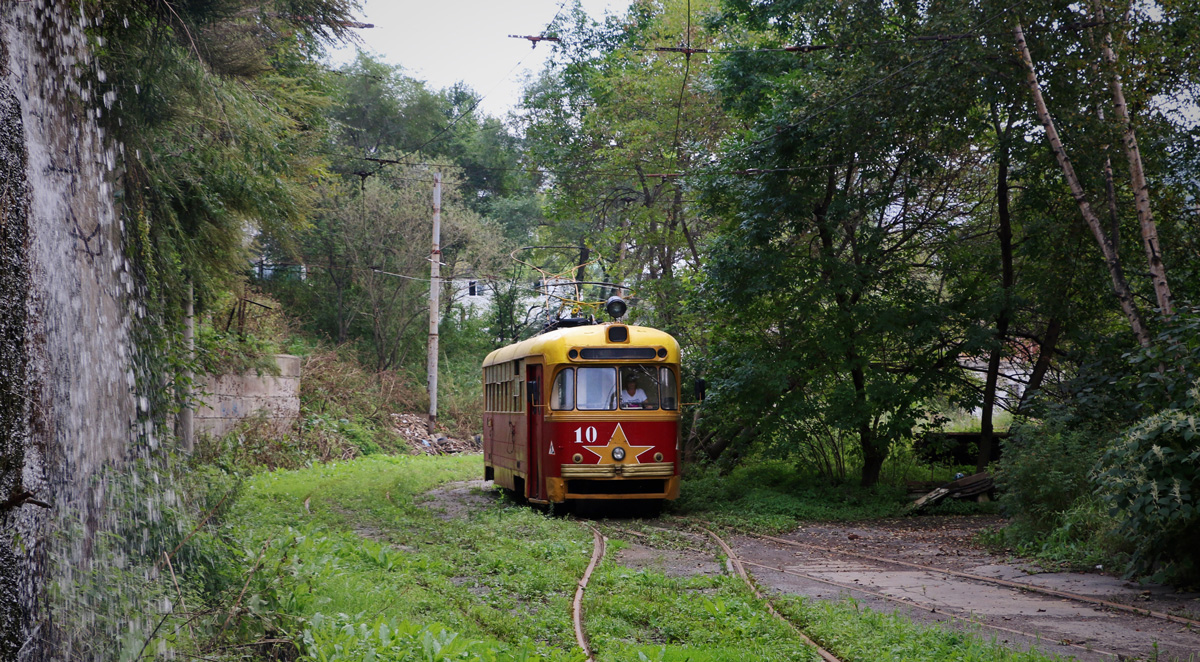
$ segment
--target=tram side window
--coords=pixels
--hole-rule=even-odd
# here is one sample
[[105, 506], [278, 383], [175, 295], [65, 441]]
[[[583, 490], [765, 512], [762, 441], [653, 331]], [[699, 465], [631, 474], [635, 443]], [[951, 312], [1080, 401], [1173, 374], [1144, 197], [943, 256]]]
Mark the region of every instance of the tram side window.
[[560, 371], [557, 375], [553, 384], [552, 389], [551, 401], [550, 405], [552, 410], [572, 410], [575, 406], [575, 391], [574, 368], [567, 368]]
[[578, 369], [577, 386], [577, 409], [582, 410], [610, 410], [615, 409], [616, 392], [616, 368], [582, 367]]
[[519, 372], [519, 364], [514, 361], [514, 368], [510, 369], [507, 364], [492, 366], [485, 368], [485, 410], [493, 412], [523, 412], [522, 389]]

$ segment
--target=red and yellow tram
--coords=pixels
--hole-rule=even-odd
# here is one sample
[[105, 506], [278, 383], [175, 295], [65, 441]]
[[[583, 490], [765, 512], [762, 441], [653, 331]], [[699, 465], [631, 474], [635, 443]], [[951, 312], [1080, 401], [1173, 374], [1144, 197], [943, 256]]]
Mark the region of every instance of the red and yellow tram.
[[671, 335], [655, 329], [610, 322], [558, 329], [491, 352], [483, 364], [485, 403], [483, 438], [485, 478], [537, 504], [563, 504], [580, 500], [672, 500], [678, 497], [680, 481], [679, 438], [680, 403], [679, 380], [679, 345]]

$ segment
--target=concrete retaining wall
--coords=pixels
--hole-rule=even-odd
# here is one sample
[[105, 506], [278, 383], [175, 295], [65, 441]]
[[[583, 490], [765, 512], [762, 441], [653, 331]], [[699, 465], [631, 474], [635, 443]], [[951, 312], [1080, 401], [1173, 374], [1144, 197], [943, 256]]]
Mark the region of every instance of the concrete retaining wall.
[[275, 359], [279, 368], [279, 376], [250, 374], [236, 375], [208, 376], [198, 381], [204, 403], [195, 413], [195, 432], [217, 436], [224, 435], [234, 428], [244, 419], [263, 414], [282, 431], [286, 429], [298, 418], [300, 406], [299, 393], [301, 370], [301, 358], [291, 355], [276, 355]]

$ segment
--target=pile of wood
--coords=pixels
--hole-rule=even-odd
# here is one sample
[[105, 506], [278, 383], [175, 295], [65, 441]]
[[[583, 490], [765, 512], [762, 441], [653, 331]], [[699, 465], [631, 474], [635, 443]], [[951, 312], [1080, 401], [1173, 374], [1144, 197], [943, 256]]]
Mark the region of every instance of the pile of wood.
[[968, 499], [979, 501], [985, 501], [990, 500], [995, 485], [994, 480], [988, 473], [984, 472], [962, 477], [938, 487], [918, 498], [909, 505], [906, 510], [910, 512], [917, 511], [925, 507], [934, 505], [945, 498]]
[[408, 446], [410, 454], [419, 455], [442, 455], [479, 452], [482, 448], [481, 441], [478, 435], [469, 440], [455, 439], [440, 433], [431, 436], [428, 432], [428, 419], [423, 415], [393, 413], [391, 416], [393, 432], [402, 438]]

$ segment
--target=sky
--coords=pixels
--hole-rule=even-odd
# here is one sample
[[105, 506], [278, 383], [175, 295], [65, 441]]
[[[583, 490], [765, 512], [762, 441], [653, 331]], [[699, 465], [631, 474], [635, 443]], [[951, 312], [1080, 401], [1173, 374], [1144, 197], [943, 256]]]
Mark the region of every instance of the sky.
[[[538, 35], [560, 10], [567, 13], [573, 0], [364, 0], [361, 21], [374, 24], [375, 28], [358, 30], [362, 42], [357, 47], [379, 56], [385, 63], [403, 66], [409, 76], [427, 81], [433, 89], [444, 88], [462, 80], [485, 98], [479, 108], [487, 114], [503, 117], [517, 105], [524, 80], [540, 71], [552, 47], [546, 41], [533, 48], [528, 40], [509, 38], [509, 34]], [[594, 18], [602, 18], [606, 13], [621, 14], [629, 7], [629, 0], [582, 0], [583, 9]], [[355, 55], [355, 47], [337, 49], [331, 55], [332, 64], [339, 65], [351, 61]]]

